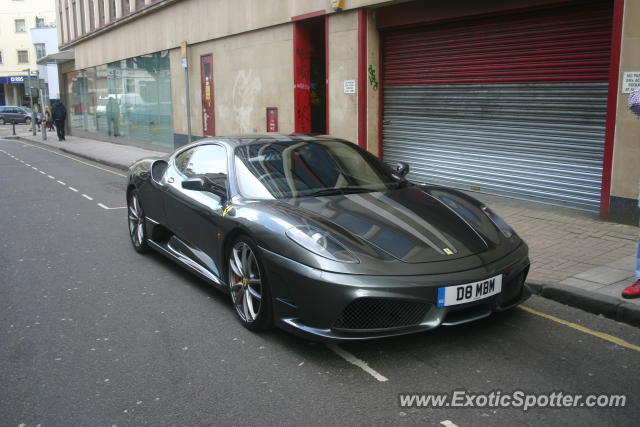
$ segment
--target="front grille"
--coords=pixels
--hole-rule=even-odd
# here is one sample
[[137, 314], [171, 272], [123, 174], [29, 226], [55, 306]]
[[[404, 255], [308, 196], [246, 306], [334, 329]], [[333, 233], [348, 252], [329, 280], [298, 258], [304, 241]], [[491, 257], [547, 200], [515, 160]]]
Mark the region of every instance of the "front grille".
[[390, 299], [378, 298], [360, 298], [351, 302], [338, 317], [333, 326], [333, 329], [363, 330], [396, 328], [414, 326], [420, 324], [427, 312], [429, 307], [426, 303], [402, 301]]

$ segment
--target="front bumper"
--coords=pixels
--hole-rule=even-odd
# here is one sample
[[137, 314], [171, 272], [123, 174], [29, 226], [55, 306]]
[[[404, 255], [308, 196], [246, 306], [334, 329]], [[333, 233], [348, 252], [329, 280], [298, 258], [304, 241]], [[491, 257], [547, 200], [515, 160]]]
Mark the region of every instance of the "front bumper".
[[[274, 317], [276, 325], [297, 335], [313, 340], [361, 340], [394, 336], [424, 331], [443, 325], [456, 325], [484, 318], [494, 312], [509, 309], [530, 297], [531, 292], [525, 282], [529, 267], [528, 250], [524, 244], [507, 256], [476, 269], [445, 274], [410, 276], [380, 276], [332, 273], [309, 267], [266, 250], [261, 250], [274, 302]], [[437, 291], [439, 287], [468, 283], [492, 277], [499, 274], [503, 276], [503, 290], [495, 296], [461, 305], [448, 307], [437, 307]]]

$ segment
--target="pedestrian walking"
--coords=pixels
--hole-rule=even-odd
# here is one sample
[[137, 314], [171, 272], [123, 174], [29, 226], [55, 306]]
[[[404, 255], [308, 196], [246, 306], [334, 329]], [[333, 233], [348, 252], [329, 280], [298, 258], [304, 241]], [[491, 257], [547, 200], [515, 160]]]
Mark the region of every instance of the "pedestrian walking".
[[65, 122], [67, 113], [65, 107], [61, 101], [56, 100], [52, 107], [52, 117], [55, 124], [57, 135], [59, 141], [65, 141]]
[[49, 131], [53, 130], [53, 123], [52, 119], [51, 110], [49, 106], [47, 106], [49, 105], [45, 106], [45, 112], [44, 117], [45, 115], [45, 121], [46, 129]]
[[[627, 299], [640, 298], [640, 237], [639, 235], [636, 252], [636, 281], [631, 285], [625, 288], [622, 292], [622, 297]], [[632, 113], [640, 117], [640, 87], [630, 94], [628, 102], [628, 107]]]

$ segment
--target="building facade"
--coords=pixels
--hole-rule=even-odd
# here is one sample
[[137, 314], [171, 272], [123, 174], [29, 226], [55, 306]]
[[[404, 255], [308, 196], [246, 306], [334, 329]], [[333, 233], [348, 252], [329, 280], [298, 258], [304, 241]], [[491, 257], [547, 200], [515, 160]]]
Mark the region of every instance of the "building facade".
[[39, 55], [43, 55], [46, 50], [44, 42], [32, 40], [32, 29], [44, 30], [55, 26], [56, 18], [54, 0], [5, 0], [0, 3], [0, 105], [24, 105], [29, 98], [25, 94], [24, 82], [27, 75], [27, 68], [35, 72], [38, 68], [36, 64]]
[[629, 90], [640, 84], [640, 0], [449, 0], [389, 1], [375, 0], [56, 0], [60, 49], [73, 49], [75, 59], [62, 65], [65, 98], [70, 114], [71, 132], [169, 150], [182, 145], [191, 137], [269, 132], [326, 133], [350, 140], [389, 162], [408, 161], [414, 180], [550, 203], [599, 213], [602, 218], [636, 224], [639, 218], [640, 158], [640, 123], [625, 109]]

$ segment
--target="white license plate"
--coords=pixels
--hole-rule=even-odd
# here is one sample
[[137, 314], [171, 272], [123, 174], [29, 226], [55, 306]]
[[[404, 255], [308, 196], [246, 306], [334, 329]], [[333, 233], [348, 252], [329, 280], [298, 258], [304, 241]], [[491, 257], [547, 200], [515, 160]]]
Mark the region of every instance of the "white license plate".
[[438, 293], [437, 306], [441, 307], [462, 304], [479, 300], [495, 295], [501, 292], [502, 278], [502, 274], [494, 277], [476, 282], [459, 285], [438, 288]]

